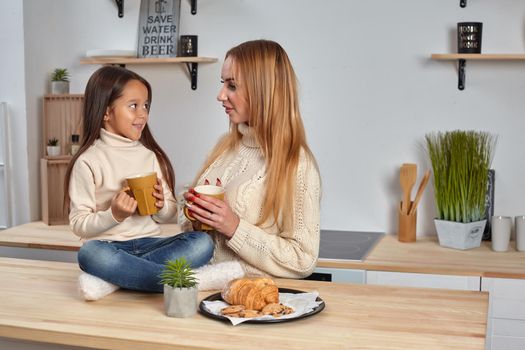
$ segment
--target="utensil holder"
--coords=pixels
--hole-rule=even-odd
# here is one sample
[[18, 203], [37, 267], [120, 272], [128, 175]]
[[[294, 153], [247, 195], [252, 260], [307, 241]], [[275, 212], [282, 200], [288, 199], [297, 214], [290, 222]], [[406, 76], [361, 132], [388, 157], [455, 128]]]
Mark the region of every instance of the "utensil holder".
[[[398, 240], [402, 242], [415, 242], [416, 240], [417, 213], [417, 209], [412, 215], [404, 214], [401, 210], [401, 203], [399, 207], [398, 218]], [[413, 204], [413, 202], [410, 202], [410, 208]]]

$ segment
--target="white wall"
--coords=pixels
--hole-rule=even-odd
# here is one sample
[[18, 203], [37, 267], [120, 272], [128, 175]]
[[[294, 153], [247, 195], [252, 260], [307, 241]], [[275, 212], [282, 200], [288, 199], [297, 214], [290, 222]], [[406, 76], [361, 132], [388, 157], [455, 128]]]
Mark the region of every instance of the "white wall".
[[[484, 21], [483, 52], [524, 52], [524, 27], [525, 2], [518, 0], [470, 0], [466, 9], [459, 8], [459, 1], [427, 0], [372, 1], [350, 0], [315, 1], [311, 0], [274, 0], [258, 1], [236, 0], [199, 0], [197, 16], [190, 15], [189, 1], [182, 0], [181, 34], [199, 34], [199, 55], [222, 58], [228, 48], [245, 40], [263, 38], [277, 40], [288, 51], [300, 80], [302, 111], [310, 143], [319, 161], [323, 180], [322, 227], [326, 229], [349, 230], [381, 230], [397, 232], [396, 208], [401, 197], [398, 178], [399, 165], [404, 162], [418, 162], [421, 175], [428, 166], [421, 144], [425, 133], [437, 130], [470, 129], [493, 131], [500, 136], [493, 166], [496, 170], [496, 213], [513, 215], [525, 213], [525, 156], [524, 119], [525, 101], [525, 62], [468, 62], [466, 69], [466, 90], [458, 91], [455, 63], [429, 60], [431, 53], [455, 52], [455, 24], [460, 21]], [[47, 91], [48, 73], [58, 66], [68, 67], [72, 73], [72, 93], [81, 93], [90, 74], [98, 67], [80, 65], [79, 60], [87, 50], [99, 48], [136, 48], [139, 0], [126, 0], [124, 18], [118, 18], [115, 1], [24, 0], [27, 114], [28, 134], [30, 154], [31, 194], [38, 183], [37, 166], [40, 155], [41, 96]], [[154, 96], [150, 123], [155, 136], [170, 156], [177, 173], [178, 185], [191, 181], [206, 154], [220, 135], [227, 130], [227, 118], [215, 98], [219, 86], [221, 62], [199, 66], [198, 90], [191, 91], [185, 67], [181, 65], [130, 66], [152, 83]], [[434, 208], [430, 187], [419, 210], [418, 234], [433, 234]], [[32, 194], [31, 219], [39, 218], [37, 195]]]
[[[11, 135], [10, 136], [11, 141], [16, 143], [11, 156], [12, 186], [11, 190], [13, 206], [17, 210], [12, 210], [11, 223], [18, 224], [29, 221], [30, 217], [29, 203], [33, 199], [29, 197], [29, 184], [35, 182], [36, 178], [28, 179], [28, 153], [30, 149], [27, 142], [26, 98], [25, 91], [24, 50], [24, 27], [22, 2], [15, 0], [3, 0], [0, 5], [0, 101], [7, 102]], [[0, 205], [6, 205], [3, 201]]]

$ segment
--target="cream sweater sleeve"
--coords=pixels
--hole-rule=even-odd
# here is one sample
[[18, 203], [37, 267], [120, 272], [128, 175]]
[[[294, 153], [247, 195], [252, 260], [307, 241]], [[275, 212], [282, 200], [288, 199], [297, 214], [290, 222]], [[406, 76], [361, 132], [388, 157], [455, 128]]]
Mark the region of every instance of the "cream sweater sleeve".
[[277, 277], [294, 278], [302, 278], [311, 274], [316, 266], [319, 251], [320, 231], [320, 203], [321, 189], [320, 178], [317, 168], [314, 163], [302, 156], [297, 171], [296, 190], [294, 208], [294, 231], [287, 231], [271, 234], [256, 226], [242, 219], [234, 235], [227, 243], [230, 248], [249, 264], [264, 272]]
[[110, 207], [105, 210], [97, 211], [97, 205], [95, 195], [95, 187], [93, 171], [87, 163], [79, 158], [74, 165], [72, 172], [69, 186], [70, 202], [71, 211], [69, 217], [71, 230], [78, 236], [85, 239], [94, 238], [119, 224], [112, 215]]

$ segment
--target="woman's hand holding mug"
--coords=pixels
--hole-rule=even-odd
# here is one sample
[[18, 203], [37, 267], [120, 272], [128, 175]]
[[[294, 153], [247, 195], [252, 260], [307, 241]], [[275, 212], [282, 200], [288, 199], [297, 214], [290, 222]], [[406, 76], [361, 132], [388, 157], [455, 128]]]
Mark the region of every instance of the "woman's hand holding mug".
[[204, 231], [211, 230], [215, 230], [229, 238], [233, 236], [239, 224], [240, 220], [224, 199], [224, 190], [221, 186], [206, 185], [198, 186], [183, 195], [186, 200], [186, 206], [184, 210], [185, 215], [191, 222], [199, 221], [201, 225], [200, 229]]

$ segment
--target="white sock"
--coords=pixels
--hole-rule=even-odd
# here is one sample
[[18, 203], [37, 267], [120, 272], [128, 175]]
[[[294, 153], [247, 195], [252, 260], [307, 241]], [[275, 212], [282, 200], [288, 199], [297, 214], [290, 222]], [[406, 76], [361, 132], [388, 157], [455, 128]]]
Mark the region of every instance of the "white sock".
[[241, 265], [238, 261], [230, 261], [216, 264], [209, 264], [201, 267], [195, 270], [196, 279], [198, 280], [198, 291], [213, 290], [222, 290], [228, 282], [234, 279], [243, 277], [245, 273]]
[[120, 288], [119, 287], [95, 276], [91, 275], [87, 273], [82, 273], [78, 279], [78, 290], [80, 295], [84, 300], [88, 301], [92, 301], [100, 299], [113, 292]]

